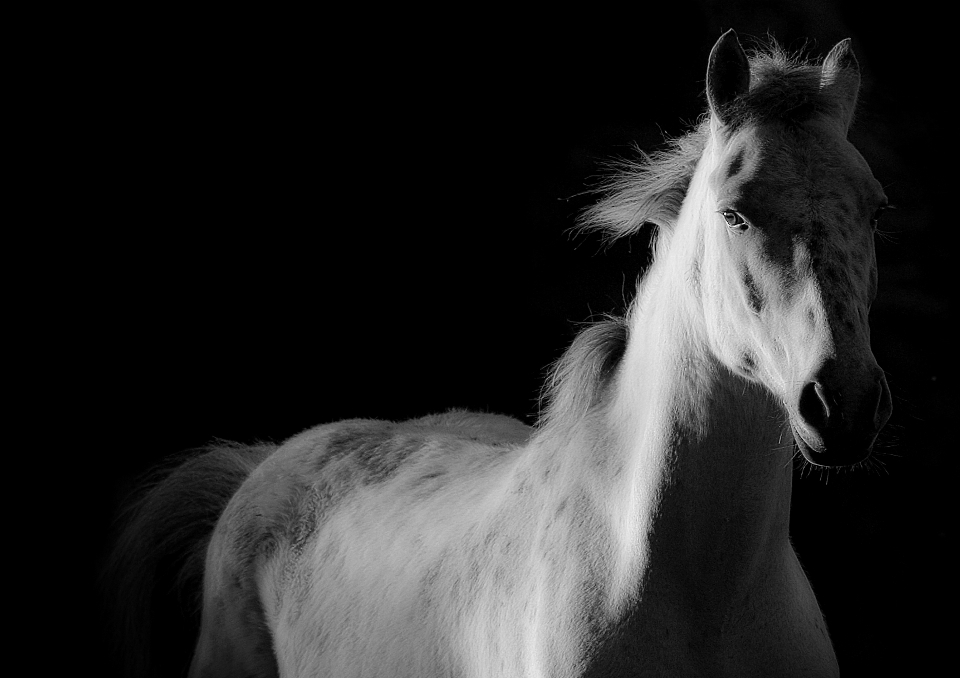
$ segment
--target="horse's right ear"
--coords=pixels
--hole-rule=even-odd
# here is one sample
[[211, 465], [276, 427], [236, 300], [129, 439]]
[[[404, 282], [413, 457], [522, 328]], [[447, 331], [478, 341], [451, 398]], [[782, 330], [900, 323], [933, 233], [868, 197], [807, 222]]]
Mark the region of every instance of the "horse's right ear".
[[731, 29], [722, 35], [712, 49], [709, 57], [706, 81], [707, 98], [711, 112], [717, 119], [726, 124], [730, 121], [725, 115], [730, 103], [749, 90], [750, 76], [750, 66], [746, 55], [739, 42], [735, 30]]

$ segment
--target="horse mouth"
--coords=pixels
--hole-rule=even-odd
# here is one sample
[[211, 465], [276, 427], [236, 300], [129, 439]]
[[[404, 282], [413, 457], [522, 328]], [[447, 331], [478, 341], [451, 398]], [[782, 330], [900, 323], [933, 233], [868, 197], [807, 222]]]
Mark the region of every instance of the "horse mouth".
[[802, 426], [792, 425], [795, 443], [803, 456], [808, 462], [816, 466], [827, 467], [851, 466], [866, 460], [872, 452], [875, 435], [865, 439], [855, 439], [851, 437], [831, 435], [808, 429]]

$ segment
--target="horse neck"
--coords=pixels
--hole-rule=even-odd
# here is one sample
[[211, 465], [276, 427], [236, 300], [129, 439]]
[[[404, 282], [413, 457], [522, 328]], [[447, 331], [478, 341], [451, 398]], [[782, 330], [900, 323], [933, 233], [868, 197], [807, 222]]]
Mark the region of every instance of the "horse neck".
[[780, 405], [765, 388], [739, 377], [723, 366], [710, 350], [698, 301], [686, 271], [696, 254], [679, 239], [661, 250], [631, 314], [630, 339], [617, 379], [616, 392], [605, 415], [613, 443], [606, 451], [620, 460], [630, 487], [623, 488], [639, 518], [620, 532], [625, 543], [641, 544], [634, 562], [647, 577], [654, 571], [686, 591], [699, 589], [709, 595], [751, 586], [770, 559], [770, 554], [787, 547], [791, 485], [791, 440]]

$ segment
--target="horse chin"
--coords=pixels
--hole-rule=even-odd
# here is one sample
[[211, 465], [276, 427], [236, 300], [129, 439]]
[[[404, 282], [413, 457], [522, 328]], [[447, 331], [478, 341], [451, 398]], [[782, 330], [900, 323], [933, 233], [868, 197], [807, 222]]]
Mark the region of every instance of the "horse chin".
[[873, 439], [869, 440], [865, 445], [862, 441], [858, 444], [847, 441], [828, 441], [819, 433], [808, 428], [792, 425], [795, 442], [804, 458], [813, 465], [824, 467], [834, 467], [851, 466], [866, 460], [871, 455], [873, 447]]

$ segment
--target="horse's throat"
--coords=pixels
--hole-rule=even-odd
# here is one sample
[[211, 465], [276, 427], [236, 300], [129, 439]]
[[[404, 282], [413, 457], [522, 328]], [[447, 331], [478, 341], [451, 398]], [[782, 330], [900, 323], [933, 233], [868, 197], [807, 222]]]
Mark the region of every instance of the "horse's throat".
[[734, 605], [775, 568], [788, 545], [791, 482], [791, 438], [780, 422], [783, 418], [774, 400], [758, 387], [741, 383], [729, 374], [706, 389], [689, 395], [691, 402], [678, 402], [661, 422], [663, 448], [645, 451], [657, 469], [653, 479], [655, 504], [646, 536], [648, 584], [678, 587], [693, 610], [714, 606], [718, 610]]
[[[714, 361], [701, 344], [691, 344], [698, 334], [695, 329], [670, 336], [658, 335], [655, 329], [648, 335], [633, 334], [638, 344], [629, 348], [621, 385], [622, 402], [629, 402], [642, 411], [637, 425], [622, 439], [630, 441], [624, 452], [634, 461], [636, 494], [645, 505], [639, 508], [648, 518], [637, 537], [642, 543], [644, 575], [665, 577], [689, 591], [735, 591], [754, 584], [768, 562], [787, 549], [792, 471], [792, 439], [779, 403], [765, 388], [745, 381]], [[647, 321], [647, 329], [669, 327], [662, 317]], [[655, 345], [661, 348], [659, 354], [650, 349]]]

